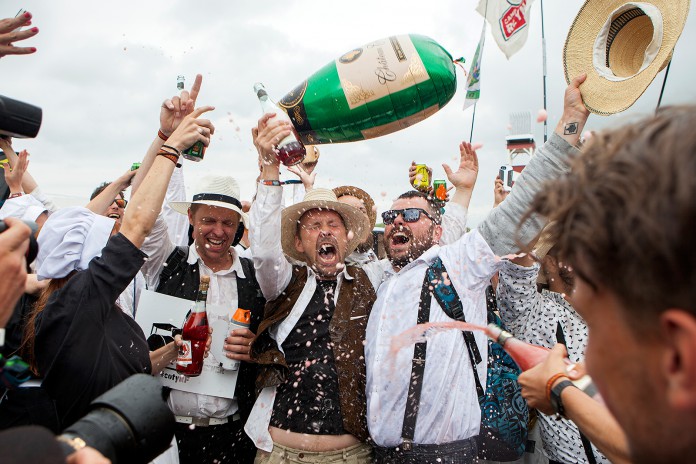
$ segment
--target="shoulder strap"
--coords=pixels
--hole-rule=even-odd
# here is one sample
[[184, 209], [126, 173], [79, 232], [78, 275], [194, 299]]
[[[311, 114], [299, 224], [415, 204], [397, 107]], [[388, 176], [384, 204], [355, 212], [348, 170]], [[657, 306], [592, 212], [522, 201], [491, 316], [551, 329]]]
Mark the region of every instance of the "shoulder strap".
[[[414, 355], [412, 361], [412, 367], [402, 429], [402, 440], [404, 450], [409, 451], [415, 434], [415, 429], [419, 407], [426, 359], [427, 341], [414, 344]], [[422, 324], [429, 321], [431, 299], [430, 282], [426, 271], [421, 292], [417, 322], [417, 324]]]
[[[584, 433], [578, 429], [579, 435], [589, 464], [596, 464], [596, 460], [592, 446], [590, 441]], [[567, 346], [566, 340], [563, 328], [559, 320], [556, 328], [556, 335], [557, 343], [559, 343]]]
[[[442, 261], [439, 257], [426, 269], [426, 280], [433, 285], [433, 295], [447, 316], [460, 321], [466, 322], [461, 301], [456, 290], [452, 285], [450, 280], [446, 276], [447, 271]], [[462, 332], [470, 359], [474, 376], [478, 396], [481, 400], [484, 395], [485, 391], [480, 381], [476, 367], [483, 360], [472, 332], [468, 331]]]

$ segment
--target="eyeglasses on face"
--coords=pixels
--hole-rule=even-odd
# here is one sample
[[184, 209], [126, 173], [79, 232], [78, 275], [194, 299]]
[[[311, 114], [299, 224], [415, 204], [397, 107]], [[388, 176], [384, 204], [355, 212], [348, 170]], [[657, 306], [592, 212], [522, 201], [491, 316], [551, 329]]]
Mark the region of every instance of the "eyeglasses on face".
[[382, 218], [385, 225], [389, 225], [393, 223], [398, 216], [401, 215], [404, 221], [408, 223], [412, 223], [417, 222], [420, 218], [422, 213], [434, 223], [438, 223], [438, 221], [429, 214], [426, 210], [419, 208], [405, 208], [407, 209], [393, 210], [389, 210], [382, 213]]
[[128, 201], [124, 199], [120, 198], [116, 198], [113, 203], [116, 203], [117, 206], [122, 209], [126, 207], [128, 203]]

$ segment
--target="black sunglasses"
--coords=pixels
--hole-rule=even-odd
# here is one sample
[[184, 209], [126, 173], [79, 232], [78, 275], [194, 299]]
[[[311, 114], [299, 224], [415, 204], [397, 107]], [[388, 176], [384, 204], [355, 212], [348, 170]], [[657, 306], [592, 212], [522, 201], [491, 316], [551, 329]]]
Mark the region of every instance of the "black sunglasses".
[[440, 222], [434, 218], [426, 210], [419, 208], [405, 208], [407, 209], [393, 210], [389, 210], [382, 213], [382, 218], [385, 225], [389, 225], [393, 223], [396, 218], [401, 215], [404, 221], [408, 223], [413, 223], [418, 221], [422, 213], [433, 222], [437, 224]]

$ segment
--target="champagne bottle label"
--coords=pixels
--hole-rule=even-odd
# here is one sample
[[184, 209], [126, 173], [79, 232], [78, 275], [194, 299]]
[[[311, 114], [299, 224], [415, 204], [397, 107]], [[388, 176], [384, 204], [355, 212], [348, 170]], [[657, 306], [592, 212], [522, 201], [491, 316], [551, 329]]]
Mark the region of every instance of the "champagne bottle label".
[[450, 101], [456, 89], [456, 76], [451, 56], [438, 44], [430, 38], [416, 35], [401, 35], [378, 40], [352, 50], [322, 68], [285, 96], [279, 103], [286, 111], [304, 144], [316, 144], [356, 141], [380, 136], [408, 127], [432, 115]]
[[181, 366], [189, 366], [192, 362], [192, 350], [191, 341], [187, 340], [182, 340], [183, 344], [179, 348], [177, 360], [177, 364]]

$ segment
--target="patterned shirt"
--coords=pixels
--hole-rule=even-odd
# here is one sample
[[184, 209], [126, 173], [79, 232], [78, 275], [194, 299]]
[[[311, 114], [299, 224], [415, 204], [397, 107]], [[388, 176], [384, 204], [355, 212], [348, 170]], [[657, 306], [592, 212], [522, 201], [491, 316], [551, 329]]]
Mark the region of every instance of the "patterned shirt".
[[[529, 343], [550, 348], [556, 344], [556, 330], [559, 323], [562, 327], [570, 360], [576, 362], [583, 359], [587, 344], [588, 332], [585, 322], [565, 299], [564, 295], [546, 290], [538, 293], [536, 283], [540, 267], [537, 263], [530, 267], [525, 267], [506, 261], [500, 270], [497, 297], [501, 317], [508, 330], [519, 339]], [[565, 419], [557, 420], [553, 417], [539, 413], [539, 422], [544, 452], [549, 459], [567, 463], [588, 463], [580, 437], [578, 429], [571, 421]], [[594, 455], [598, 463], [609, 463], [609, 460], [593, 447]]]

